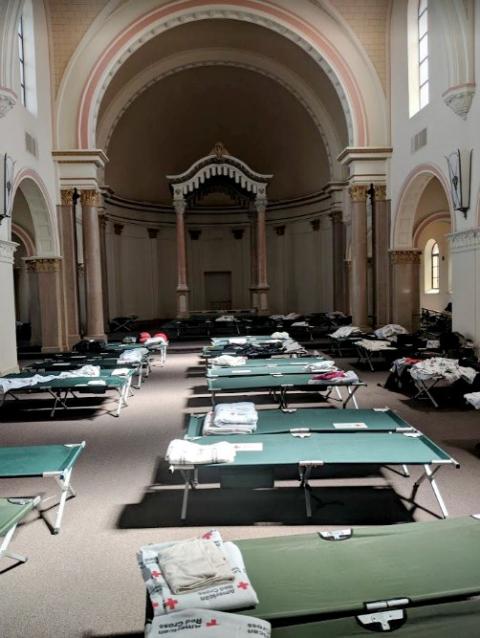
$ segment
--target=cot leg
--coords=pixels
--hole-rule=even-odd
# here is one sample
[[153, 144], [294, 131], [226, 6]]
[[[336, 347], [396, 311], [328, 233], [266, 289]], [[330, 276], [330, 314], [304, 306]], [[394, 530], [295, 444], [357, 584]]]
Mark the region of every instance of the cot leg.
[[0, 546], [0, 559], [3, 557], [7, 557], [17, 561], [23, 563], [27, 561], [27, 557], [13, 552], [7, 551], [7, 548], [13, 536], [16, 529], [17, 525], [14, 525], [7, 533], [4, 538]]
[[402, 467], [403, 473], [405, 477], [409, 477], [410, 476], [407, 465], [403, 464]]
[[70, 469], [66, 470], [62, 478], [58, 479], [60, 483], [62, 492], [60, 499], [59, 507], [55, 521], [53, 530], [53, 534], [58, 534], [60, 531], [62, 519], [66, 501], [69, 494], [76, 495], [70, 483], [71, 476], [72, 470]]
[[215, 401], [216, 403], [215, 396], [215, 392], [213, 389], [211, 392], [211, 403], [212, 407], [215, 407]]
[[428, 465], [424, 465], [424, 473], [416, 482], [413, 487], [411, 498], [411, 500], [414, 500], [418, 491], [420, 485], [426, 478], [430, 482], [434, 495], [436, 498], [442, 512], [443, 517], [446, 518], [448, 517], [448, 511], [445, 505], [444, 501], [437, 484], [435, 479], [435, 475], [440, 468], [438, 465], [433, 472]]
[[311, 473], [311, 467], [309, 466], [300, 470], [300, 476], [301, 480], [300, 487], [303, 487], [304, 493], [306, 512], [307, 519], [312, 517], [311, 498], [309, 480]]
[[188, 502], [189, 491], [191, 486], [193, 487], [191, 475], [186, 471], [181, 469], [181, 473], [184, 478], [184, 489], [182, 502], [181, 513], [181, 521], [185, 521], [187, 516]]

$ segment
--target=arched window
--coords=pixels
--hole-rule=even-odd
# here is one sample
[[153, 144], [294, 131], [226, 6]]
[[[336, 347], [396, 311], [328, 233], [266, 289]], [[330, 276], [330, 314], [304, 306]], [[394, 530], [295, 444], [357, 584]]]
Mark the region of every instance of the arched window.
[[25, 67], [25, 49], [24, 26], [24, 22], [23, 15], [21, 15], [18, 24], [18, 54], [19, 62], [20, 84], [20, 91], [21, 101], [24, 106], [26, 106], [26, 90]]
[[429, 49], [428, 26], [428, 0], [409, 0], [408, 11], [408, 64], [409, 86], [409, 111], [411, 117], [429, 103]]
[[440, 287], [439, 283], [440, 275], [439, 268], [440, 270], [440, 255], [438, 243], [434, 242], [431, 248], [430, 254], [431, 268], [431, 283], [430, 287], [432, 291], [438, 291]]
[[35, 61], [35, 44], [33, 26], [34, 22], [33, 15], [33, 6], [31, 0], [25, 0], [23, 6], [22, 13], [19, 19], [17, 29], [19, 76], [19, 90], [21, 102], [31, 113], [36, 114], [37, 110], [36, 76]]
[[418, 5], [417, 30], [418, 40], [418, 75], [419, 97], [419, 109], [421, 109], [429, 103], [429, 57], [428, 34], [428, 0], [419, 0]]

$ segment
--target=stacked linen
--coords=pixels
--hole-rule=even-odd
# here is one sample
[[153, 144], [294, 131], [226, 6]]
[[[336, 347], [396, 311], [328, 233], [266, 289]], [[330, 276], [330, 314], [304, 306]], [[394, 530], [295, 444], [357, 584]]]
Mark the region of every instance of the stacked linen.
[[201, 445], [181, 439], [176, 439], [171, 441], [167, 449], [165, 459], [169, 462], [171, 466], [183, 466], [222, 463], [230, 463], [234, 461], [236, 452], [235, 446], [227, 442], [221, 442], [210, 445]]
[[475, 392], [471, 393], [468, 393], [463, 395], [466, 401], [472, 405], [476, 410], [480, 409], [480, 392]]
[[359, 378], [354, 371], [350, 371], [335, 370], [328, 372], [313, 375], [307, 384], [329, 385], [355, 383], [359, 383]]
[[374, 334], [380, 339], [387, 339], [395, 341], [398, 334], [408, 334], [408, 331], [402, 326], [398, 324], [388, 324], [374, 331]]
[[217, 366], [225, 366], [229, 367], [240, 366], [246, 365], [247, 361], [247, 357], [236, 356], [224, 354], [217, 357], [211, 358], [211, 364]]
[[134, 349], [126, 350], [121, 353], [118, 360], [119, 362], [128, 363], [140, 363], [145, 355], [149, 352], [147, 348], [141, 347], [143, 348], [138, 348]]
[[254, 636], [258, 638], [271, 638], [271, 625], [266, 621], [249, 616], [201, 609], [189, 609], [162, 616], [154, 617], [152, 623], [145, 626], [145, 638], [156, 638], [172, 636], [179, 638], [247, 638]]
[[[153, 609], [154, 616], [158, 616], [188, 609], [212, 609], [220, 611], [224, 611], [248, 608], [259, 603], [257, 596], [248, 577], [240, 550], [236, 545], [230, 542], [223, 542], [218, 530], [211, 530], [202, 536], [200, 540], [212, 542], [224, 556], [232, 578], [210, 584], [209, 577], [203, 581], [196, 573], [191, 582], [195, 581], [195, 588], [176, 593], [173, 591], [161, 566], [161, 555], [176, 544], [170, 542], [144, 546], [140, 550], [137, 555], [138, 562], [146, 585]], [[190, 551], [185, 541], [181, 548], [180, 557], [181, 561], [178, 565], [179, 570], [188, 569]], [[211, 571], [205, 570], [209, 575]], [[189, 578], [184, 581], [189, 583]]]
[[336, 371], [337, 369], [333, 360], [322, 360], [324, 361], [319, 361], [312, 364], [306, 366], [308, 372], [317, 373], [324, 373]]
[[257, 428], [258, 415], [255, 406], [252, 402], [238, 402], [236, 403], [228, 403], [216, 405], [215, 410], [207, 414], [204, 421], [203, 430], [204, 435], [250, 434], [253, 434]]
[[168, 341], [166, 337], [167, 336], [156, 336], [148, 338], [144, 341], [144, 345], [147, 346], [159, 345], [163, 344], [166, 345]]
[[458, 360], [440, 357], [433, 357], [419, 362], [413, 365], [409, 372], [414, 380], [423, 381], [437, 379], [436, 386], [448, 386], [461, 379], [471, 384], [474, 382], [477, 372], [473, 368], [460, 366]]
[[336, 339], [343, 339], [348, 338], [356, 334], [361, 334], [362, 330], [358, 327], [354, 326], [343, 326], [338, 328], [335, 332], [331, 333], [329, 336]]

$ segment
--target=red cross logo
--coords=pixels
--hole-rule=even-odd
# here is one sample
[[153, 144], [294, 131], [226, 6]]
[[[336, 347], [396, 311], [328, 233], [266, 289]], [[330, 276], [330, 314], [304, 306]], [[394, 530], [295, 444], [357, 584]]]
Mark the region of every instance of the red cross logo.
[[219, 626], [219, 624], [215, 618], [212, 618], [208, 623], [207, 621], [206, 626], [209, 627], [215, 626]]
[[176, 599], [169, 598], [165, 601], [164, 605], [165, 607], [171, 609], [169, 610], [174, 610], [178, 602]]
[[151, 575], [156, 578], [161, 576], [161, 573], [159, 571], [155, 570], [151, 572]]
[[239, 588], [245, 590], [249, 587], [249, 584], [246, 582], [242, 581], [238, 583], [237, 588]]
[[202, 538], [207, 540], [211, 539], [212, 535], [212, 532], [210, 531], [203, 534]]

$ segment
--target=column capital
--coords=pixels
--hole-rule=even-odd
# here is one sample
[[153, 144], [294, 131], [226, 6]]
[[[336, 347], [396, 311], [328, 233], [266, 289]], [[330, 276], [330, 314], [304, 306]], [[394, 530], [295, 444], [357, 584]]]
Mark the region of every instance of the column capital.
[[118, 223], [114, 223], [113, 225], [114, 233], [115, 235], [120, 236], [122, 233], [124, 226], [124, 224]]
[[14, 260], [14, 254], [19, 244], [15, 242], [13, 242], [6, 240], [0, 239], [0, 263], [6, 263], [13, 264]]
[[159, 231], [159, 229], [157, 228], [147, 228], [147, 231], [149, 239], [156, 239], [158, 235]]
[[179, 199], [174, 199], [173, 203], [175, 211], [177, 215], [182, 215], [185, 213], [186, 207], [186, 202], [184, 198]]
[[321, 223], [321, 219], [319, 218], [315, 218], [317, 219], [310, 220], [310, 223], [313, 231], [319, 231], [320, 229]]
[[391, 250], [389, 251], [391, 263], [394, 264], [420, 264], [421, 253], [422, 251], [415, 249], [409, 250]]
[[368, 184], [363, 184], [357, 183], [359, 184], [352, 184], [349, 188], [349, 192], [352, 202], [366, 202], [367, 192], [369, 188]]
[[69, 206], [69, 207], [73, 205], [73, 198], [74, 190], [72, 189], [62, 189], [60, 192], [61, 201], [61, 205], [64, 206]]
[[378, 201], [384, 201], [387, 199], [386, 192], [386, 185], [384, 184], [373, 184], [375, 195], [375, 199]]
[[266, 197], [262, 196], [257, 196], [255, 200], [255, 206], [257, 213], [260, 212], [265, 212], [266, 210], [267, 204], [268, 202]]
[[62, 257], [30, 257], [24, 259], [26, 265], [27, 271], [32, 272], [40, 273], [53, 272], [58, 272], [60, 269], [60, 264], [62, 260]]
[[81, 190], [81, 202], [82, 206], [98, 207], [100, 202], [99, 192], [94, 189], [90, 189], [86, 190]]

